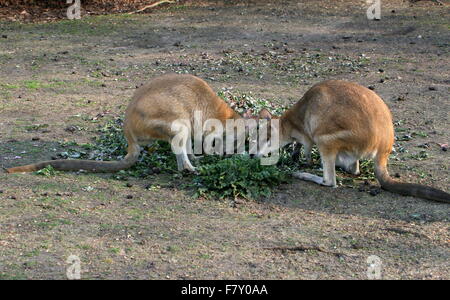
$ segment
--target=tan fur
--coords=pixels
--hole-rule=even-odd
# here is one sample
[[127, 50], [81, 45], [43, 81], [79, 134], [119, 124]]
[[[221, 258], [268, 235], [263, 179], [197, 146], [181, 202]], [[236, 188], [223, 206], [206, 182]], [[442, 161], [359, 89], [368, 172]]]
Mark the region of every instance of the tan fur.
[[[182, 75], [172, 74], [158, 77], [138, 89], [135, 93], [126, 111], [124, 123], [124, 134], [128, 143], [128, 153], [123, 161], [115, 162], [108, 162], [77, 160], [66, 160], [50, 161], [8, 169], [8, 173], [27, 172], [35, 171], [50, 165], [56, 169], [74, 171], [81, 169], [94, 172], [113, 172], [130, 167], [136, 162], [140, 152], [140, 146], [146, 145], [155, 140], [171, 141], [175, 134], [171, 129], [172, 121], [183, 119], [190, 121], [186, 125], [193, 129], [194, 112], [199, 110], [202, 114], [202, 120], [217, 119], [225, 124], [226, 119], [236, 119], [241, 117], [233, 110], [219, 97], [213, 91], [206, 82], [199, 78], [191, 75]], [[178, 169], [188, 169], [192, 171], [195, 170], [187, 157], [187, 152], [177, 156]]]
[[[387, 164], [394, 142], [394, 130], [390, 111], [382, 99], [373, 91], [355, 83], [336, 80], [328, 80], [315, 85], [305, 93], [301, 100], [283, 114], [280, 118], [280, 145], [282, 146], [293, 141], [298, 141], [304, 145], [308, 163], [311, 163], [311, 147], [316, 144], [321, 156], [324, 172], [323, 178], [307, 173], [295, 172], [293, 176], [328, 186], [336, 187], [335, 165], [343, 166], [350, 173], [359, 174], [359, 158], [374, 158], [376, 176], [383, 188], [392, 192], [450, 203], [450, 195], [442, 191], [422, 185], [397, 182], [388, 176]], [[267, 117], [265, 111], [262, 117]]]

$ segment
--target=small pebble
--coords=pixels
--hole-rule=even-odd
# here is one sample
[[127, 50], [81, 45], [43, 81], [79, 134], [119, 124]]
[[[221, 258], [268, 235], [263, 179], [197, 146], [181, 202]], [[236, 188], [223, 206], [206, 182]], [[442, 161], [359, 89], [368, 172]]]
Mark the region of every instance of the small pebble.
[[127, 195], [126, 198], [129, 199], [133, 199], [133, 195]]

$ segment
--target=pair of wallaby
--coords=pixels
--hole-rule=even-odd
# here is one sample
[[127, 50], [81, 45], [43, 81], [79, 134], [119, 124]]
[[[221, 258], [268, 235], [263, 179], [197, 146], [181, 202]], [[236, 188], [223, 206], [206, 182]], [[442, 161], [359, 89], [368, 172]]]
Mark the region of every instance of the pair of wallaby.
[[[330, 187], [336, 187], [335, 165], [342, 167], [347, 171], [355, 175], [359, 174], [359, 159], [364, 158], [372, 158], [375, 162], [375, 174], [383, 189], [403, 195], [409, 195], [442, 202], [450, 203], [450, 194], [440, 190], [423, 185], [398, 182], [388, 175], [387, 164], [394, 142], [394, 132], [391, 114], [388, 108], [381, 98], [371, 90], [352, 82], [330, 80], [316, 84], [292, 107], [279, 118], [278, 127], [281, 147], [296, 140], [304, 146], [307, 161], [311, 163], [311, 150], [313, 145], [317, 145], [320, 153], [323, 167], [323, 177], [307, 173], [297, 172], [292, 176]], [[163, 75], [154, 79], [136, 91], [127, 109], [124, 124], [124, 133], [128, 143], [128, 153], [122, 161], [109, 162], [78, 160], [55, 160], [7, 169], [11, 173], [36, 171], [49, 165], [58, 170], [70, 171], [83, 170], [95, 172], [113, 172], [130, 167], [137, 161], [142, 145], [147, 145], [155, 140], [171, 141], [175, 134], [171, 129], [172, 122], [176, 120], [188, 120], [190, 129], [193, 125], [195, 111], [201, 111], [203, 120], [210, 119], [220, 120], [225, 126], [226, 119], [237, 119], [242, 118], [220, 98], [216, 94], [204, 80], [191, 75], [174, 75]], [[176, 155], [179, 170], [187, 169], [191, 171], [195, 170], [189, 159], [190, 142], [186, 142], [181, 153]], [[262, 110], [258, 117], [268, 119], [273, 118], [268, 111]]]

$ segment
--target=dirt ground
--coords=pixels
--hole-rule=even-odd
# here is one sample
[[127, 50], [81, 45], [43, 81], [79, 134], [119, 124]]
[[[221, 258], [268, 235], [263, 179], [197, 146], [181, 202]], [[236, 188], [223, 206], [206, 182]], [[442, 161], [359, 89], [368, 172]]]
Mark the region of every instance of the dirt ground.
[[[248, 93], [280, 103], [295, 103], [313, 83], [332, 78], [351, 80], [372, 88], [384, 99], [392, 111], [398, 140], [390, 162], [391, 175], [398, 173], [401, 180], [428, 184], [449, 191], [449, 151], [444, 151], [439, 144], [449, 143], [449, 47], [450, 39], [449, 6], [429, 1], [382, 1], [381, 21], [371, 21], [366, 18], [366, 1], [260, 1], [207, 4], [174, 5], [148, 14], [92, 16], [76, 21], [26, 24], [0, 20], [0, 165], [8, 167], [50, 158], [61, 150], [60, 142], [89, 142], [97, 133], [97, 128], [107, 120], [122, 115], [135, 89], [152, 77], [169, 72], [190, 73], [204, 78], [218, 91], [225, 88]], [[68, 255], [80, 256], [82, 279], [367, 279], [368, 257], [374, 255], [381, 259], [381, 274], [383, 279], [450, 279], [450, 206], [384, 192], [377, 195], [344, 186], [332, 189], [298, 181], [283, 186], [266, 200], [237, 202], [195, 199], [186, 191], [170, 184], [164, 176], [155, 175], [146, 180], [130, 179], [128, 183], [112, 179], [110, 175], [66, 173], [48, 177], [29, 174], [8, 175], [0, 170], [0, 279], [65, 279]]]

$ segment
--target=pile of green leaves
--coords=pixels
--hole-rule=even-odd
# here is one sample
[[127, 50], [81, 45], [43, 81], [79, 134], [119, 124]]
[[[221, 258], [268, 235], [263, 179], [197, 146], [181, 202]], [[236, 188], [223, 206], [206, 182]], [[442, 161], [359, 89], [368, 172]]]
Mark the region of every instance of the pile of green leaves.
[[[184, 179], [188, 181], [185, 186], [193, 188], [196, 196], [219, 198], [235, 198], [240, 197], [253, 199], [270, 195], [273, 188], [288, 181], [288, 169], [282, 169], [276, 166], [263, 166], [258, 159], [253, 159], [248, 155], [235, 155], [228, 157], [213, 155], [206, 155], [194, 162], [197, 167], [197, 174], [185, 174]], [[130, 169], [121, 171], [113, 175], [115, 179], [125, 179], [129, 177], [139, 177], [144, 178], [155, 173], [178, 173], [176, 166], [176, 159], [171, 150], [169, 143], [158, 140], [151, 147], [144, 150], [138, 162]], [[122, 119], [117, 119], [109, 122], [99, 129], [100, 135], [91, 146], [91, 153], [88, 159], [107, 160], [115, 160], [122, 159], [126, 154], [127, 144], [122, 132]]]
[[283, 183], [288, 182], [288, 174], [274, 165], [266, 166], [261, 165], [259, 160], [250, 158], [248, 155], [236, 155], [223, 159], [219, 159], [214, 163], [207, 163], [199, 166], [197, 175], [193, 177], [193, 185], [196, 189], [196, 195], [201, 196], [219, 198], [236, 198], [240, 197], [252, 199], [270, 195], [273, 188]]
[[226, 89], [218, 92], [218, 96], [222, 98], [226, 102], [237, 112], [241, 114], [250, 111], [255, 115], [259, 113], [262, 109], [267, 109], [273, 114], [277, 116], [281, 115], [287, 108], [286, 106], [277, 103], [276, 101], [265, 99], [255, 97], [251, 92], [245, 93], [237, 91], [231, 91]]

